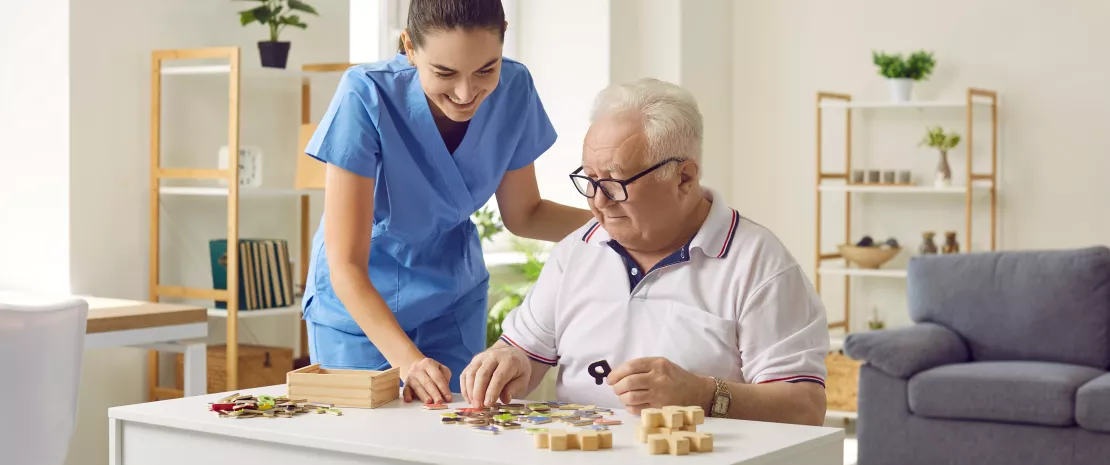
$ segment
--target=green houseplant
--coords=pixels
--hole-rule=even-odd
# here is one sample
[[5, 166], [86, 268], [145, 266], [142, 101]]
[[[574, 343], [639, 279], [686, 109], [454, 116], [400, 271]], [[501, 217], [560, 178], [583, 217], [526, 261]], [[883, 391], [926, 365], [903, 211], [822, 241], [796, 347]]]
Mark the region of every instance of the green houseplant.
[[[500, 338], [502, 322], [509, 312], [520, 305], [529, 291], [538, 279], [545, 262], [539, 258], [544, 248], [539, 242], [514, 237], [511, 241], [513, 250], [526, 256], [523, 263], [512, 265], [513, 271], [519, 279], [513, 282], [496, 285], [491, 290], [491, 299], [495, 299], [489, 310], [487, 318], [487, 347], [491, 346]], [[497, 213], [487, 207], [483, 207], [472, 216], [482, 241], [487, 242], [505, 229]]]
[[948, 186], [951, 182], [951, 169], [948, 162], [947, 155], [948, 150], [956, 147], [959, 143], [961, 139], [960, 135], [954, 132], [946, 133], [944, 129], [938, 126], [928, 128], [926, 133], [919, 145], [938, 149], [940, 154], [940, 159], [938, 163], [935, 184], [938, 188]]
[[280, 41], [279, 37], [284, 28], [290, 26], [306, 30], [307, 26], [301, 19], [297, 12], [319, 15], [313, 7], [300, 0], [238, 0], [260, 3], [258, 6], [239, 12], [240, 22], [242, 26], [257, 22], [269, 28], [269, 41], [258, 41], [262, 67], [281, 68], [286, 67], [290, 46], [289, 41]]
[[887, 79], [891, 98], [895, 102], [906, 102], [911, 100], [913, 85], [916, 81], [925, 80], [931, 75], [936, 64], [933, 53], [919, 50], [904, 58], [901, 53], [890, 54], [880, 51], [872, 51], [873, 62], [878, 68], [879, 74]]

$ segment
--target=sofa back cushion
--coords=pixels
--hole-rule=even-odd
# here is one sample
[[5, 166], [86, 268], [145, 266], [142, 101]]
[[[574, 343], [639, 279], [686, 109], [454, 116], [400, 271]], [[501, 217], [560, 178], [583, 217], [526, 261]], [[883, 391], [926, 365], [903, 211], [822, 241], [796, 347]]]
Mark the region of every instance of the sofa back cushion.
[[908, 271], [908, 298], [910, 317], [917, 322], [929, 321], [949, 327], [966, 339], [972, 360], [1013, 360], [1059, 362], [1105, 369], [1110, 365], [1110, 248], [1102, 246], [1064, 250], [1010, 251], [918, 256], [910, 260]]

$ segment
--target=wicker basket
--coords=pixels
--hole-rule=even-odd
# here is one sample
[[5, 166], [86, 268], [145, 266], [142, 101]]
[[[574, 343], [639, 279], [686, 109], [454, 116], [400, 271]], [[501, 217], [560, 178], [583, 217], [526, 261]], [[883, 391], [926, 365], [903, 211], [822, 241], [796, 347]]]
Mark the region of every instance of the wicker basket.
[[826, 382], [827, 410], [857, 412], [857, 394], [859, 374], [859, 368], [863, 363], [848, 357], [839, 351], [829, 352], [825, 359], [828, 372]]

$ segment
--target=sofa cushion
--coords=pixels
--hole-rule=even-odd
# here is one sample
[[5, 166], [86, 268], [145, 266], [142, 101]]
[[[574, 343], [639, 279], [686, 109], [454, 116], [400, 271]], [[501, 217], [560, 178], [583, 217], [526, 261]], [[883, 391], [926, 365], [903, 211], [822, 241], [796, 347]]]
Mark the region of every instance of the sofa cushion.
[[1110, 373], [1106, 373], [1083, 385], [1078, 389], [1076, 399], [1076, 418], [1078, 425], [1086, 429], [1099, 432], [1110, 433]]
[[911, 412], [924, 417], [1022, 423], [1055, 426], [1075, 425], [1075, 401], [1078, 388], [1105, 371], [1083, 366], [1036, 362], [1007, 361], [1003, 362], [976, 362], [942, 366], [922, 372], [910, 379], [908, 385], [908, 401]]
[[952, 329], [966, 341], [972, 360], [1018, 360], [1066, 363], [1104, 369], [1110, 366], [1110, 274], [1110, 248], [1100, 246], [1075, 249], [984, 252], [914, 257], [909, 263], [907, 293], [910, 317], [916, 322], [934, 322]]

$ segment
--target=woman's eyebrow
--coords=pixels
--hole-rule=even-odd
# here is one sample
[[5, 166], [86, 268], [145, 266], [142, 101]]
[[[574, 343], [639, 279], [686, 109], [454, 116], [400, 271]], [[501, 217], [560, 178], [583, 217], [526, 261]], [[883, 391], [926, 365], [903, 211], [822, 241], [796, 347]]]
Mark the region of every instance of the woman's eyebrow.
[[[432, 67], [443, 72], [448, 73], [454, 73], [458, 71], [446, 66], [437, 64], [431, 64]], [[495, 64], [500, 58], [494, 58], [479, 68], [479, 70], [487, 68]]]

